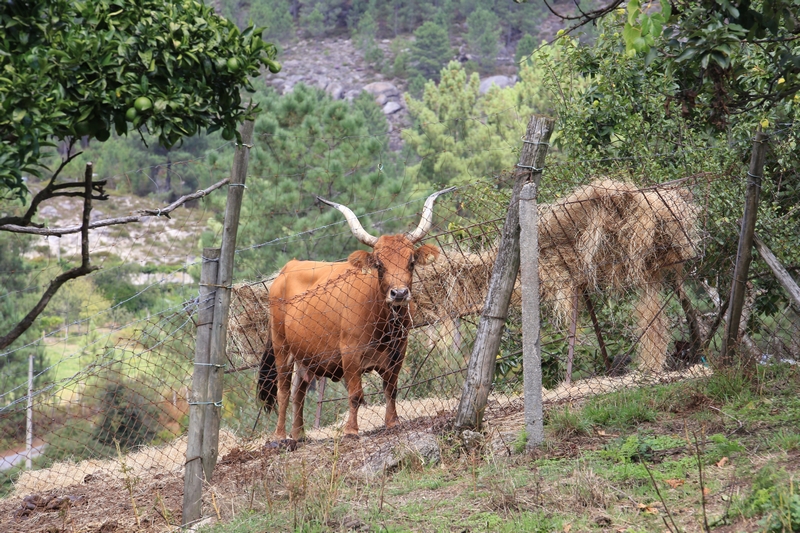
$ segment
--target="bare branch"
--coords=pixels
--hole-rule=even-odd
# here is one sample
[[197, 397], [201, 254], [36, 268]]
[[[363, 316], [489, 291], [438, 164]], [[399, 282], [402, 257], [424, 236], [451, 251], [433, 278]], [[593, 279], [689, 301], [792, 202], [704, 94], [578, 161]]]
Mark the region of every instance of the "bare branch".
[[[23, 217], [0, 217], [0, 227], [7, 224], [12, 224], [22, 226], [26, 226], [31, 225], [41, 227], [41, 225], [31, 224], [31, 220], [38, 209], [39, 204], [51, 197], [54, 190], [61, 187], [60, 185], [54, 185], [55, 181], [65, 166], [83, 152], [78, 152], [69, 156], [62, 161], [50, 179], [47, 185], [34, 196], [28, 209]], [[71, 153], [72, 142], [70, 144], [70, 151]], [[80, 186], [83, 184], [76, 184]]]
[[[137, 215], [101, 220], [93, 222], [88, 225], [88, 230], [115, 225], [127, 224], [135, 222], [141, 222], [151, 217], [164, 216], [168, 218], [170, 212], [189, 201], [203, 197], [228, 183], [230, 178], [226, 178], [209, 187], [191, 194], [183, 196], [165, 208], [140, 210]], [[0, 231], [6, 231], [14, 233], [47, 236], [61, 236], [81, 232], [82, 225], [77, 225], [58, 228], [46, 228], [23, 226], [12, 224], [0, 225]]]
[[575, 3], [581, 15], [569, 15], [558, 13], [550, 4], [547, 0], [545, 0], [545, 5], [552, 14], [566, 21], [579, 21], [578, 27], [589, 23], [601, 18], [616, 9], [622, 4], [624, 0], [612, 0], [610, 4], [592, 11], [584, 12], [576, 1]]
[[28, 313], [7, 335], [0, 337], [0, 350], [4, 349], [16, 340], [31, 327], [34, 321], [46, 307], [53, 296], [67, 281], [84, 276], [100, 268], [90, 266], [89, 247], [89, 239], [88, 235], [90, 218], [92, 194], [92, 163], [87, 163], [85, 172], [84, 197], [84, 203], [82, 217], [82, 223], [79, 229], [81, 233], [81, 265], [73, 268], [63, 273], [52, 280], [38, 302]]
[[87, 162], [85, 170], [84, 195], [84, 202], [81, 229], [81, 267], [87, 269], [90, 267], [89, 246], [89, 239], [88, 235], [90, 220], [90, 214], [92, 207], [92, 183], [93, 163]]

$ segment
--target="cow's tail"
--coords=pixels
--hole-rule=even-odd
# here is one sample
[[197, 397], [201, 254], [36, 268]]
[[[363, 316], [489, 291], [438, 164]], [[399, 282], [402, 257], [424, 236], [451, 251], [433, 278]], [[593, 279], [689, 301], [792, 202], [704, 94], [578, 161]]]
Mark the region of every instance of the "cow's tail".
[[276, 403], [278, 386], [277, 379], [278, 375], [273, 344], [270, 338], [266, 343], [265, 350], [260, 363], [257, 382], [257, 393], [260, 400], [264, 403], [264, 408], [269, 413]]

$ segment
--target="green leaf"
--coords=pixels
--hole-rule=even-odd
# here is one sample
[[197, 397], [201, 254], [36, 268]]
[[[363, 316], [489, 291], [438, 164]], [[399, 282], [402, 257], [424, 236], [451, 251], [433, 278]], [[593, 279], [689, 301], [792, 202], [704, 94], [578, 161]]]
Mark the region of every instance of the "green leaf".
[[650, 33], [654, 38], [658, 38], [662, 34], [663, 28], [663, 23], [659, 20], [652, 18], [652, 29]]
[[730, 55], [731, 53], [731, 48], [728, 44], [724, 43], [722, 43], [714, 48], [714, 50], [718, 51], [726, 55]]
[[687, 61], [691, 59], [697, 54], [698, 50], [695, 48], [687, 48], [677, 57], [675, 61], [679, 63]]
[[651, 47], [648, 52], [645, 58], [645, 65], [648, 66], [655, 60], [658, 55], [658, 51], [656, 47]]
[[713, 52], [709, 55], [711, 55], [715, 62], [723, 69], [727, 69], [730, 64], [730, 59], [729, 57], [718, 52]]
[[24, 109], [15, 109], [12, 115], [12, 119], [13, 121], [18, 123], [22, 122], [27, 115], [27, 111]]
[[651, 19], [649, 16], [645, 16], [642, 20], [641, 29], [641, 34], [643, 35], [649, 35], [652, 29], [652, 24]]
[[623, 29], [623, 37], [625, 41], [627, 49], [634, 48], [634, 42], [636, 39], [641, 37], [641, 29], [633, 26], [628, 23], [626, 23]]
[[147, 50], [143, 52], [139, 50], [138, 55], [142, 61], [145, 65], [149, 65], [151, 63], [153, 55], [152, 50]]

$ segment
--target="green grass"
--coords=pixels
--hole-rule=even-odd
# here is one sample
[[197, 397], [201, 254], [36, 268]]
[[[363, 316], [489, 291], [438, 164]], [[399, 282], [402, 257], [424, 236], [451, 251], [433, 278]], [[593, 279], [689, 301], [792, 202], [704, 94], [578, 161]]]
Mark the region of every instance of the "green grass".
[[551, 434], [558, 438], [567, 438], [577, 436], [587, 435], [591, 430], [590, 422], [567, 406], [563, 409], [555, 410], [550, 412], [548, 418], [548, 424]]
[[653, 404], [653, 399], [644, 388], [636, 390], [629, 390], [594, 398], [588, 401], [582, 411], [582, 416], [586, 422], [592, 425], [616, 429], [627, 429], [635, 427], [643, 423], [654, 422], [658, 416], [658, 412]]

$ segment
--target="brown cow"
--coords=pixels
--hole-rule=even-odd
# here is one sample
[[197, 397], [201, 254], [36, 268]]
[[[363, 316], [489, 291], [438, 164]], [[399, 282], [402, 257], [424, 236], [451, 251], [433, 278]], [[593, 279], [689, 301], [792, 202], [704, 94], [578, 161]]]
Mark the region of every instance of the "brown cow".
[[359, 241], [373, 249], [372, 253], [361, 250], [353, 252], [346, 262], [335, 263], [291, 260], [281, 271], [271, 286], [269, 296], [271, 339], [266, 348], [259, 373], [259, 394], [269, 411], [277, 398], [278, 406], [277, 438], [286, 438], [286, 412], [290, 395], [293, 367], [296, 362], [302, 377], [294, 393], [291, 437], [298, 440], [304, 437], [303, 406], [309, 381], [314, 376], [345, 380], [349, 398], [349, 417], [344, 429], [345, 435], [358, 435], [357, 412], [363, 400], [361, 375], [374, 369], [383, 379], [386, 404], [385, 425], [390, 428], [398, 423], [395, 403], [398, 375], [405, 356], [411, 317], [410, 305], [413, 268], [417, 264], [424, 265], [439, 256], [439, 248], [430, 245], [414, 246], [431, 229], [434, 201], [438, 196], [454, 189], [450, 188], [433, 194], [426, 200], [419, 226], [412, 233], [375, 237], [366, 232], [353, 212], [345, 206], [318, 198], [343, 213], [354, 235]]

